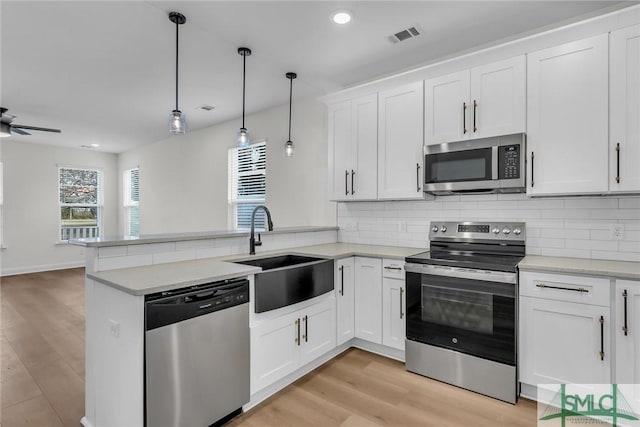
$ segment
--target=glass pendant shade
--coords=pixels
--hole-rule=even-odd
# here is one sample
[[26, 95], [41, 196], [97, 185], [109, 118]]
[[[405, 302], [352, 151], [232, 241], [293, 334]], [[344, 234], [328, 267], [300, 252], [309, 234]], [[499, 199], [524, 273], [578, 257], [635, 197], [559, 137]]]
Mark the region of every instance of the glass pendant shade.
[[294, 152], [294, 146], [292, 141], [290, 140], [286, 142], [285, 149], [285, 153], [287, 157], [292, 157], [292, 156]]
[[237, 145], [238, 148], [244, 148], [248, 147], [250, 143], [250, 139], [248, 131], [246, 128], [240, 128], [238, 132]]
[[185, 115], [179, 110], [173, 110], [170, 115], [169, 126], [169, 130], [171, 134], [183, 134], [186, 132], [186, 128]]

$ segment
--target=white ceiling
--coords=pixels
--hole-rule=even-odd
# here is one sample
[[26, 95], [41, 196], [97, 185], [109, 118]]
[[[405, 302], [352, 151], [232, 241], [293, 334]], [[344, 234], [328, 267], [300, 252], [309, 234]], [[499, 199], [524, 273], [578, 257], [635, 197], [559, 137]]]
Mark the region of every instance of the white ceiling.
[[[167, 138], [169, 113], [174, 108], [175, 25], [168, 20], [168, 11], [179, 11], [187, 17], [187, 23], [180, 27], [180, 108], [186, 115], [189, 130], [194, 130], [239, 117], [241, 113], [241, 87], [242, 57], [235, 52], [240, 45], [250, 47], [254, 54], [247, 58], [247, 114], [288, 102], [289, 82], [283, 74], [293, 70], [300, 76], [294, 82], [294, 98], [318, 96], [398, 71], [427, 63], [451, 54], [541, 28], [559, 25], [638, 2], [596, 1], [201, 1], [4, 1], [0, 3], [1, 43], [0, 104], [16, 116], [14, 123], [63, 129], [62, 135], [34, 132], [32, 136], [10, 136], [15, 140], [73, 147], [98, 143], [101, 151], [119, 152]], [[396, 44], [390, 42], [387, 36], [411, 26], [417, 26], [424, 32], [420, 37]], [[350, 24], [341, 27], [329, 21], [330, 13], [339, 9], [353, 10], [354, 18]], [[216, 106], [210, 113], [196, 110], [202, 103]]]

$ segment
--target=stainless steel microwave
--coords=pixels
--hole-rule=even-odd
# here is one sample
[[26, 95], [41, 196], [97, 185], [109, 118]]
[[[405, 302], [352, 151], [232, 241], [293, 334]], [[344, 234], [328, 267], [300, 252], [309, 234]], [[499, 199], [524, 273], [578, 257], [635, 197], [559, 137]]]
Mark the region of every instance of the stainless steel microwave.
[[526, 137], [524, 133], [424, 146], [424, 192], [437, 195], [465, 193], [517, 193], [525, 191], [526, 169], [525, 170]]

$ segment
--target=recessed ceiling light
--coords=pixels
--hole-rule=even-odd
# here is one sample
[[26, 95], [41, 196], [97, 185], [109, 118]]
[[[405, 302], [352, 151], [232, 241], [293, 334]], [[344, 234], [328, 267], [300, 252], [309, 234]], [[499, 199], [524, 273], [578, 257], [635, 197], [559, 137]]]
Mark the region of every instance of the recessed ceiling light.
[[100, 145], [96, 143], [93, 143], [89, 145], [81, 145], [82, 148], [98, 148]]
[[93, 148], [96, 148], [100, 146], [101, 145], [97, 143], [93, 143], [89, 145]]
[[340, 10], [335, 12], [331, 15], [331, 19], [334, 23], [342, 25], [350, 22], [352, 18], [352, 14], [350, 11], [344, 10]]

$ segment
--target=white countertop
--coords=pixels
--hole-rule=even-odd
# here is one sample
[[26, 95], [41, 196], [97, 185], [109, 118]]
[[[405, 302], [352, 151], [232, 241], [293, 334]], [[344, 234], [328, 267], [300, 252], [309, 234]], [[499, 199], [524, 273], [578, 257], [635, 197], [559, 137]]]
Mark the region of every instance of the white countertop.
[[[155, 234], [143, 235], [138, 237], [128, 236], [101, 237], [95, 238], [72, 239], [68, 242], [74, 245], [86, 247], [97, 247], [120, 246], [143, 244], [160, 243], [183, 241], [236, 237], [248, 237], [250, 232], [246, 231], [226, 230], [220, 231], [193, 232], [181, 233]], [[277, 228], [269, 232], [260, 231], [261, 235], [275, 234], [313, 232], [324, 231], [336, 231], [339, 227], [331, 226], [307, 226], [305, 227], [287, 227]]]
[[312, 256], [328, 259], [338, 259], [353, 256], [400, 259], [423, 251], [426, 249], [385, 246], [336, 243], [292, 248], [275, 251], [262, 252], [252, 256], [242, 254], [230, 256], [151, 265], [138, 267], [110, 270], [86, 274], [89, 278], [133, 295], [140, 296], [163, 291], [182, 288], [205, 283], [250, 275], [261, 271], [262, 268], [233, 263], [235, 261], [264, 258], [284, 254], [290, 254]]
[[595, 259], [589, 259], [527, 255], [518, 265], [520, 270], [525, 271], [542, 271], [579, 274], [595, 276], [602, 276], [623, 279], [640, 280], [640, 263], [636, 262], [614, 261]]

